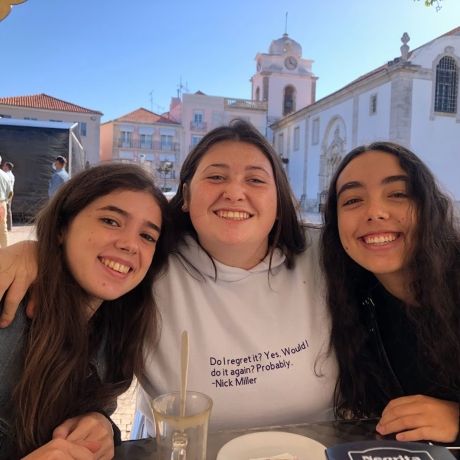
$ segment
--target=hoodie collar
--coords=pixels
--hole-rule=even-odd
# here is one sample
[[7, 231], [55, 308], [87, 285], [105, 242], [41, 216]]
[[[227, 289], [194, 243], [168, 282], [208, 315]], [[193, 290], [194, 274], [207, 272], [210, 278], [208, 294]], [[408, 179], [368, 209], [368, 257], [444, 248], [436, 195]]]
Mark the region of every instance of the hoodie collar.
[[[186, 235], [184, 243], [180, 249], [181, 255], [188, 261], [204, 276], [208, 278], [215, 279], [216, 272], [210, 258], [193, 237]], [[242, 280], [256, 273], [268, 273], [270, 261], [270, 253], [264, 259], [251, 269], [245, 269], [226, 265], [214, 259], [213, 260], [217, 270], [217, 281], [233, 282]], [[275, 272], [285, 261], [285, 254], [278, 248], [274, 251], [270, 269]]]

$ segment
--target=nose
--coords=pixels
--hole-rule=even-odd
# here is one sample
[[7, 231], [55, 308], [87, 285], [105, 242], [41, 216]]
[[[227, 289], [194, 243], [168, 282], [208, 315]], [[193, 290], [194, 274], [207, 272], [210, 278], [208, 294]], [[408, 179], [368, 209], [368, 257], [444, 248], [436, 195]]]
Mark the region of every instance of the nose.
[[244, 187], [239, 181], [233, 180], [235, 181], [228, 182], [226, 185], [222, 195], [225, 200], [232, 201], [240, 201], [244, 199], [245, 195]]
[[389, 213], [385, 208], [385, 207], [382, 202], [376, 201], [374, 201], [369, 204], [367, 212], [368, 217], [367, 218], [368, 221], [379, 220], [386, 220], [390, 217]]
[[138, 236], [127, 232], [124, 232], [118, 239], [115, 244], [116, 248], [128, 254], [133, 255], [137, 254], [138, 250], [137, 240]]

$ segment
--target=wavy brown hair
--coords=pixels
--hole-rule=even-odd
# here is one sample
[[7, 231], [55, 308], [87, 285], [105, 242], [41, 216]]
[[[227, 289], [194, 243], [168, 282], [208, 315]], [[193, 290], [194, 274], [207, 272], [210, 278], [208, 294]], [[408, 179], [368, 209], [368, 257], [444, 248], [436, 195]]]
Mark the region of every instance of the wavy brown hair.
[[[38, 242], [38, 277], [34, 287], [37, 310], [28, 328], [24, 356], [24, 370], [14, 390], [15, 431], [19, 453], [24, 455], [50, 440], [54, 428], [66, 419], [91, 411], [106, 411], [114, 408], [115, 399], [130, 386], [134, 374], [140, 375], [144, 369], [143, 346], [155, 344], [157, 337], [157, 312], [152, 292], [152, 283], [163, 267], [167, 256], [167, 237], [169, 223], [166, 199], [153, 182], [152, 177], [141, 168], [133, 165], [111, 163], [94, 167], [80, 173], [64, 184], [38, 217], [36, 226]], [[85, 306], [87, 295], [74, 279], [67, 266], [61, 239], [72, 220], [86, 207], [96, 199], [118, 190], [140, 191], [150, 193], [162, 211], [162, 229], [153, 260], [143, 281], [132, 290], [116, 300], [104, 302], [88, 323]], [[97, 359], [100, 352], [103, 357], [101, 366]]]
[[170, 201], [176, 234], [176, 242], [180, 241], [187, 234], [191, 235], [198, 241], [197, 235], [190, 218], [190, 214], [182, 209], [184, 202], [183, 190], [184, 184], [189, 185], [197, 169], [199, 164], [210, 148], [221, 142], [232, 141], [250, 144], [256, 147], [268, 160], [272, 167], [277, 194], [277, 214], [275, 223], [269, 234], [270, 262], [275, 249], [280, 248], [286, 256], [286, 266], [291, 269], [295, 263], [295, 255], [305, 250], [307, 245], [299, 214], [295, 204], [295, 199], [280, 159], [271, 145], [253, 125], [241, 119], [234, 119], [229, 125], [216, 128], [203, 137], [186, 158], [182, 166], [180, 174], [180, 180], [177, 193]]
[[408, 195], [414, 204], [418, 221], [414, 234], [413, 249], [408, 261], [409, 285], [416, 307], [407, 305], [406, 310], [417, 334], [420, 351], [419, 357], [423, 357], [425, 365], [436, 370], [438, 387], [448, 389], [455, 394], [460, 395], [458, 371], [460, 367], [460, 341], [458, 336], [460, 328], [460, 237], [451, 201], [440, 189], [428, 167], [411, 151], [399, 145], [388, 142], [376, 142], [369, 145], [357, 147], [344, 157], [332, 178], [324, 211], [324, 224], [321, 243], [322, 259], [327, 285], [327, 296], [332, 318], [331, 346], [335, 349], [339, 365], [339, 377], [335, 394], [336, 415], [343, 417], [379, 416], [388, 401], [387, 377], [378, 365], [374, 356], [367, 351], [368, 331], [363, 325], [360, 312], [363, 299], [377, 282], [373, 275], [351, 259], [343, 248], [339, 237], [337, 211], [337, 179], [346, 166], [361, 154], [371, 151], [379, 151], [395, 156], [408, 177]]

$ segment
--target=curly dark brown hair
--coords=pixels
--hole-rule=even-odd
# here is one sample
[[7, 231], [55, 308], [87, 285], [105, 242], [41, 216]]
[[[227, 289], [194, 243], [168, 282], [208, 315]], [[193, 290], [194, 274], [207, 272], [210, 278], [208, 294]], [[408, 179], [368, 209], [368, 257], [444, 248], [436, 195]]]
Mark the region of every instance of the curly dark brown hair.
[[357, 147], [344, 157], [332, 178], [324, 211], [324, 223], [321, 242], [322, 262], [326, 277], [328, 301], [332, 317], [331, 347], [335, 350], [339, 365], [339, 377], [335, 394], [336, 415], [343, 417], [378, 416], [387, 402], [384, 397], [385, 377], [371, 354], [363, 353], [368, 332], [361, 324], [359, 311], [363, 297], [372, 284], [376, 283], [374, 276], [350, 258], [343, 248], [339, 236], [337, 210], [337, 179], [346, 166], [358, 156], [369, 151], [380, 151], [395, 156], [408, 177], [408, 193], [415, 206], [417, 217], [413, 246], [407, 265], [410, 292], [418, 308], [407, 308], [408, 315], [415, 326], [421, 354], [426, 360], [426, 364], [435, 368], [439, 385], [451, 389], [460, 396], [458, 370], [460, 366], [460, 341], [458, 336], [460, 329], [460, 236], [451, 201], [440, 189], [433, 175], [428, 168], [416, 155], [406, 148], [390, 142], [376, 142], [369, 145]]

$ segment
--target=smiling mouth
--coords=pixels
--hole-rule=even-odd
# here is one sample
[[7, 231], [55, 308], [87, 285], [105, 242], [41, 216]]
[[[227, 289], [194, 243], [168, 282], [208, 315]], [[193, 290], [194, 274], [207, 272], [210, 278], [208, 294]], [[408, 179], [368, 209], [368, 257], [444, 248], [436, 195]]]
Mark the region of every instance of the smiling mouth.
[[243, 211], [218, 210], [218, 211], [213, 212], [220, 218], [221, 218], [229, 220], [235, 220], [239, 221], [246, 220], [252, 217], [252, 215], [247, 212]]
[[394, 241], [398, 238], [399, 238], [401, 234], [399, 233], [395, 233], [391, 232], [393, 233], [387, 233], [375, 235], [369, 235], [361, 237], [362, 240], [367, 244], [371, 245], [380, 246], [385, 245]]
[[100, 257], [99, 259], [103, 265], [119, 273], [126, 274], [131, 271], [132, 271], [132, 268], [130, 267], [114, 261], [110, 259]]

